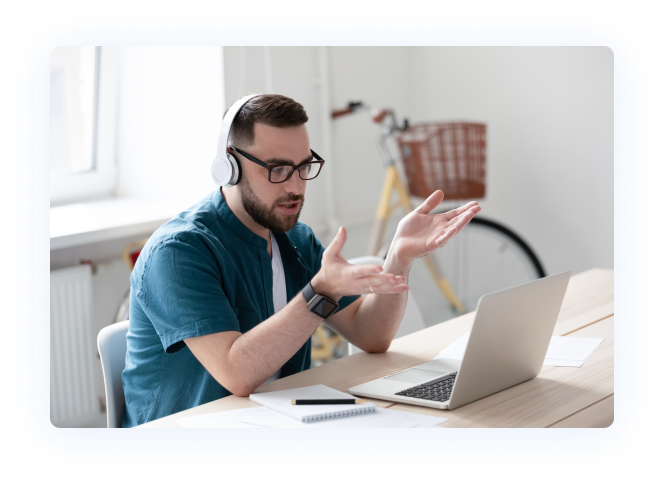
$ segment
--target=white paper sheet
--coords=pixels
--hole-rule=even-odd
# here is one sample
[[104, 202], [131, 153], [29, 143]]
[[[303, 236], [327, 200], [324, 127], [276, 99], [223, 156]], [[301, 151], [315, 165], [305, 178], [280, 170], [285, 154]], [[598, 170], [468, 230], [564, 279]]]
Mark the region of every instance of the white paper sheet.
[[240, 409], [186, 417], [180, 419], [176, 422], [186, 428], [430, 428], [448, 420], [447, 418], [429, 416], [395, 410], [380, 408], [374, 413], [309, 423], [303, 423], [266, 407], [257, 407], [253, 408]]
[[326, 386], [322, 384], [290, 389], [260, 393], [250, 395], [249, 399], [264, 406], [300, 421], [311, 423], [329, 416], [355, 416], [375, 411], [376, 405], [370, 402], [348, 405], [292, 405], [290, 400], [297, 399], [357, 399], [357, 397]]
[[184, 417], [176, 421], [181, 426], [187, 428], [262, 428], [257, 425], [251, 425], [241, 422], [241, 420], [248, 420], [255, 416], [255, 413], [266, 410], [271, 410], [264, 407], [256, 407], [216, 412], [207, 414]]
[[[589, 338], [553, 336], [548, 348], [543, 365], [548, 366], [560, 366], [581, 367], [584, 363], [600, 345], [604, 338]], [[462, 360], [468, 343], [470, 332], [466, 333], [442, 350], [434, 359], [447, 358], [449, 359]]]
[[604, 338], [587, 338], [554, 336], [551, 341], [545, 358], [544, 365], [563, 366], [580, 367], [592, 354], [600, 345]]

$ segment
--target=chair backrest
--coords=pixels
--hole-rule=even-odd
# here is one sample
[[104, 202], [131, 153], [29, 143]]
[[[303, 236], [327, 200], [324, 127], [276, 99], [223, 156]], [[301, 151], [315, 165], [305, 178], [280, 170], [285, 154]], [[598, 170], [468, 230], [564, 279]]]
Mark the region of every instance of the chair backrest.
[[[411, 292], [408, 292], [408, 299], [404, 314], [398, 330], [395, 335], [395, 339], [415, 332], [420, 330], [426, 328], [419, 308]], [[348, 260], [349, 263], [357, 265], [370, 264], [376, 264], [382, 267], [384, 263], [383, 258], [372, 256], [365, 256]], [[349, 355], [363, 351], [349, 343], [348, 351]]]
[[107, 428], [120, 428], [125, 402], [122, 381], [122, 373], [124, 369], [127, 346], [126, 336], [130, 322], [126, 320], [106, 327], [98, 333], [98, 348], [101, 360], [106, 396]]

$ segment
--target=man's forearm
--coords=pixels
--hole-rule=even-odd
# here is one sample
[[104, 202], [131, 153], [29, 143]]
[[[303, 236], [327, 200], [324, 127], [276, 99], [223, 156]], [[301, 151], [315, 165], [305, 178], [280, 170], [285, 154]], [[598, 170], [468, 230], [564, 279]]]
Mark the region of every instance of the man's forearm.
[[[408, 291], [400, 293], [379, 295], [373, 294], [367, 296], [355, 315], [354, 322], [359, 329], [355, 332], [360, 335], [360, 339], [356, 341], [358, 347], [370, 352], [383, 352], [387, 350], [397, 331], [404, 313], [408, 296]], [[404, 277], [407, 283], [412, 260], [400, 259], [395, 255], [391, 248], [384, 265], [384, 272]]]
[[237, 396], [247, 396], [281, 367], [300, 349], [321, 323], [321, 318], [310, 312], [302, 295], [298, 294], [280, 311], [246, 333], [232, 332], [223, 332], [185, 339], [185, 343], [210, 374], [223, 386]]
[[242, 379], [248, 395], [288, 361], [306, 342], [323, 320], [310, 311], [307, 304], [302, 295], [298, 294], [281, 310], [270, 318], [236, 339], [228, 354], [228, 363], [232, 373], [238, 378]]

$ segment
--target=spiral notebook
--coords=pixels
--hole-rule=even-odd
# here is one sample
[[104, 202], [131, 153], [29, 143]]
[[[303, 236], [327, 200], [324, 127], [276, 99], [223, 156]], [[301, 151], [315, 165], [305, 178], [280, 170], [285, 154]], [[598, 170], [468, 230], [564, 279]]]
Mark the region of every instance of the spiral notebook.
[[292, 405], [289, 400], [296, 399], [343, 399], [356, 398], [349, 394], [341, 392], [321, 384], [313, 386], [270, 392], [249, 395], [251, 400], [302, 422], [311, 422], [376, 412], [376, 406], [369, 402], [353, 405]]

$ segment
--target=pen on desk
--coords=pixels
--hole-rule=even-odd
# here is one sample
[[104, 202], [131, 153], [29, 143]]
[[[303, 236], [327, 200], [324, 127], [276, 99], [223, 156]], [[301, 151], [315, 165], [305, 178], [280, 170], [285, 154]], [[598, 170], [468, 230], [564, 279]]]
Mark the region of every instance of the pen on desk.
[[366, 402], [366, 400], [360, 399], [299, 399], [295, 400], [290, 401], [292, 405], [315, 405], [322, 404], [326, 405], [333, 404], [357, 404]]

